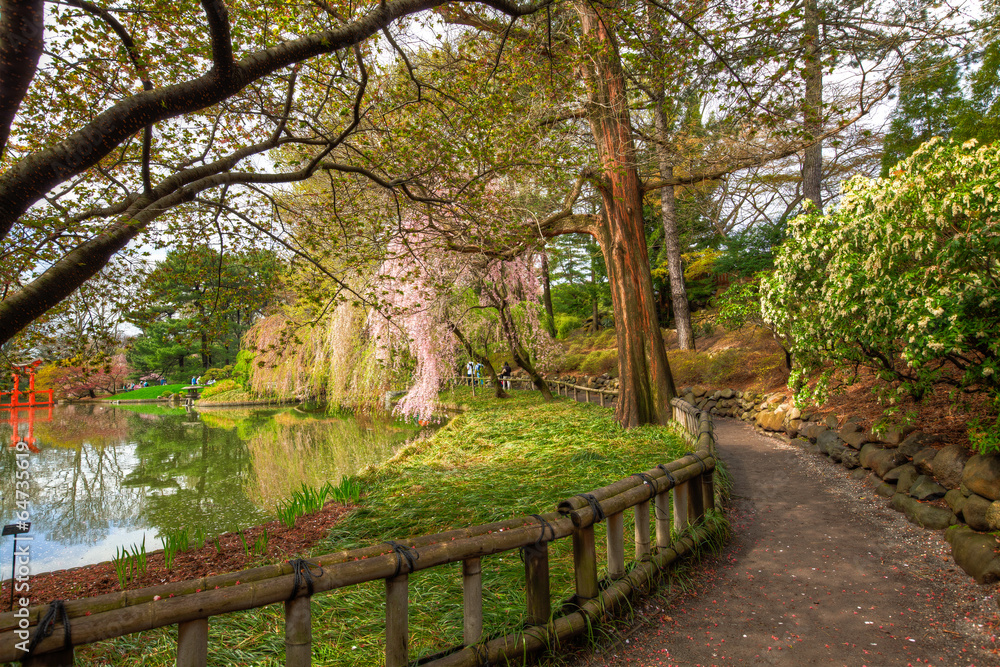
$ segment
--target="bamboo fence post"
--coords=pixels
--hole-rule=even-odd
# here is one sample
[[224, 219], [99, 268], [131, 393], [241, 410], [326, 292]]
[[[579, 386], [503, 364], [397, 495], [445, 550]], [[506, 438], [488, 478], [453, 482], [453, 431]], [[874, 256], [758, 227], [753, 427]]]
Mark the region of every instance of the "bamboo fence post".
[[624, 539], [624, 518], [621, 512], [608, 516], [606, 525], [607, 533], [608, 575], [611, 580], [616, 580], [625, 576]]
[[402, 574], [386, 579], [386, 667], [406, 667], [408, 663], [408, 574]]
[[584, 389], [585, 401], [585, 402], [590, 403], [590, 390], [588, 389]]
[[578, 602], [589, 600], [597, 597], [600, 593], [598, 584], [594, 524], [585, 527], [574, 529], [573, 534], [573, 547], [576, 594]]
[[463, 560], [464, 631], [463, 637], [465, 645], [473, 645], [479, 642], [482, 634], [483, 622], [482, 599], [481, 561], [479, 557]]
[[285, 602], [285, 648], [286, 656], [285, 661], [286, 667], [309, 667], [311, 663], [311, 596], [301, 596]]
[[176, 663], [178, 667], [205, 667], [207, 663], [208, 637], [208, 618], [201, 618], [178, 624], [178, 646]]
[[670, 493], [665, 491], [656, 495], [654, 501], [654, 508], [656, 543], [658, 549], [667, 549], [671, 543]]
[[527, 602], [527, 622], [531, 625], [545, 625], [549, 622], [551, 614], [551, 603], [548, 552], [548, 542], [543, 542], [537, 545], [529, 545], [524, 547], [524, 556]]
[[21, 661], [22, 667], [71, 667], [74, 663], [74, 648], [71, 646], [62, 650], [50, 652], [34, 656], [28, 657]]
[[690, 482], [684, 482], [673, 489], [674, 510], [673, 513], [675, 530], [679, 533], [688, 526], [690, 513]]
[[578, 387], [574, 383], [573, 388], [573, 397], [576, 402], [578, 399]]
[[605, 391], [601, 389], [600, 396], [600, 403], [601, 407], [605, 407]]
[[635, 561], [641, 561], [647, 558], [651, 555], [650, 529], [650, 502], [646, 500], [635, 505]]

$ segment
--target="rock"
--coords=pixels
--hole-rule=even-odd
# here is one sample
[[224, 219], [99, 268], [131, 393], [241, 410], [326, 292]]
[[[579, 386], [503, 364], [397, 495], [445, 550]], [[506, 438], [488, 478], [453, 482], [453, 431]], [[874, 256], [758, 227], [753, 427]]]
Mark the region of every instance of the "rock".
[[831, 445], [840, 445], [841, 442], [835, 431], [825, 431], [817, 437], [816, 442], [821, 451], [828, 454], [827, 448]]
[[[921, 450], [913, 456], [913, 463], [920, 472], [922, 474], [933, 474], [932, 461], [939, 451], [933, 448], [926, 448]], [[901, 448], [899, 453], [903, 453]]]
[[820, 453], [818, 446], [810, 442], [804, 449], [807, 453], [819, 455]]
[[889, 483], [883, 482], [876, 487], [875, 491], [878, 495], [889, 498], [893, 498], [896, 493], [895, 485]]
[[840, 437], [846, 444], [855, 449], [860, 449], [865, 443], [869, 442], [869, 438], [867, 434], [862, 431], [849, 432], [842, 429], [840, 432]]
[[809, 446], [811, 444], [808, 440], [801, 438], [793, 438], [790, 444], [802, 448]]
[[800, 429], [800, 434], [813, 441], [815, 441], [821, 433], [828, 430], [825, 425], [813, 423], [809, 423]]
[[956, 515], [962, 514], [967, 499], [959, 490], [948, 490], [944, 497], [945, 501]]
[[840, 463], [845, 452], [854, 451], [838, 443], [830, 443], [827, 449], [827, 454], [832, 461]]
[[841, 462], [844, 467], [848, 469], [852, 469], [859, 468], [860, 464], [858, 451], [845, 447], [841, 453]]
[[975, 530], [982, 531], [988, 531], [993, 530], [987, 519], [987, 512], [993, 502], [975, 493], [967, 498], [962, 510], [963, 517], [966, 523]]
[[869, 443], [863, 446], [860, 451], [859, 458], [861, 465], [865, 468], [871, 469], [873, 457], [882, 450], [878, 445]]
[[703, 409], [707, 411], [711, 411], [712, 410], [716, 407], [717, 403], [715, 400], [709, 400], [705, 402]]
[[917, 476], [915, 467], [911, 464], [907, 463], [899, 466], [887, 472], [883, 479], [886, 481], [898, 482], [905, 472], [911, 475], [910, 482]]
[[992, 527], [991, 530], [997, 530], [1000, 526], [1000, 501], [993, 501], [987, 509], [985, 515], [986, 522]]
[[893, 508], [904, 513], [909, 521], [925, 528], [936, 530], [942, 530], [957, 523], [957, 517], [949, 510], [922, 503], [904, 493], [896, 493], [892, 498], [890, 503]]
[[762, 428], [769, 431], [778, 431], [782, 429], [785, 413], [783, 410], [779, 409], [774, 411], [763, 411], [757, 415], [757, 424]]
[[912, 483], [909, 489], [910, 496], [919, 500], [933, 500], [943, 498], [947, 491], [944, 487], [937, 483], [930, 477], [926, 475], [919, 475]]
[[963, 483], [959, 488], [959, 491], [967, 498], [972, 495], [972, 491]]
[[952, 555], [956, 563], [979, 584], [988, 584], [1000, 580], [1000, 562], [995, 555], [998, 545], [996, 537], [977, 533], [964, 526], [955, 526], [947, 530], [945, 537], [952, 547]]
[[918, 452], [939, 440], [939, 438], [924, 433], [920, 431], [915, 431], [907, 436], [899, 446], [900, 451], [908, 456], [912, 457]]
[[939, 483], [949, 489], [958, 488], [963, 480], [963, 470], [970, 457], [966, 451], [960, 445], [949, 445], [938, 452], [931, 464], [934, 476]]
[[697, 385], [693, 387], [693, 392], [696, 397], [701, 397], [706, 394], [707, 390], [704, 386]]
[[695, 398], [694, 394], [690, 392], [688, 392], [683, 395], [683, 400], [688, 403], [692, 405], [693, 405], [696, 399]]
[[788, 412], [788, 420], [797, 420], [801, 419], [801, 413], [800, 409], [796, 407], [792, 407]]
[[834, 414], [830, 414], [826, 416], [824, 422], [828, 429], [837, 429], [838, 425], [838, 417]]
[[862, 432], [863, 428], [856, 418], [850, 416], [840, 430], [842, 439], [845, 434]]
[[907, 459], [894, 450], [890, 449], [884, 449], [875, 453], [871, 458], [871, 468], [878, 476], [884, 479], [885, 475], [891, 470], [907, 462]]
[[797, 419], [790, 419], [786, 421], [785, 427], [785, 431], [790, 437], [795, 438], [798, 434], [799, 428], [800, 430], [802, 424], [801, 420]]
[[897, 480], [897, 491], [901, 493], [909, 493], [914, 482], [919, 476], [918, 473], [914, 467], [900, 466], [905, 469]]
[[851, 478], [860, 481], [871, 481], [868, 479], [870, 477], [871, 473], [863, 468], [857, 468], [851, 472]]
[[991, 500], [1000, 500], [1000, 458], [993, 456], [974, 455], [968, 460], [963, 471], [962, 484], [970, 491]]
[[899, 446], [907, 436], [915, 430], [914, 426], [895, 425], [886, 427], [879, 437], [880, 441], [885, 444], [892, 447]]
[[734, 394], [732, 389], [727, 388], [723, 390], [722, 390], [720, 396], [721, 394], [721, 398], [726, 399], [730, 399], [732, 398]]

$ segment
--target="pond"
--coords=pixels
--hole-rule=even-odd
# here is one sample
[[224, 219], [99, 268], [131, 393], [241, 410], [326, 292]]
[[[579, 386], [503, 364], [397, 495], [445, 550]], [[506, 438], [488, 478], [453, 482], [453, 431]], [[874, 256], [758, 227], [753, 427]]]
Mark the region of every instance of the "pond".
[[[273, 520], [275, 506], [305, 484], [316, 488], [386, 459], [418, 429], [401, 423], [305, 414], [293, 408], [190, 411], [153, 405], [78, 404], [52, 407], [0, 411], [0, 488], [3, 525], [17, 521], [18, 440], [30, 442], [28, 484], [19, 488], [27, 498], [31, 524], [30, 537], [30, 571], [35, 574], [110, 560], [119, 548], [145, 543], [147, 553], [161, 548], [160, 536], [181, 528], [211, 536]], [[10, 578], [11, 536], [0, 541], [0, 578]]]

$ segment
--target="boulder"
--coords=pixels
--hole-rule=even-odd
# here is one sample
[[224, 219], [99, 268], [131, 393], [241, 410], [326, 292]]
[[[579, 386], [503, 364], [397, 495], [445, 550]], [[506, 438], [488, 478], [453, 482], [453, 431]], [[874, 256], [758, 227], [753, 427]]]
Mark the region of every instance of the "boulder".
[[799, 408], [792, 406], [788, 412], [788, 420], [798, 420], [802, 419], [802, 414]]
[[823, 424], [809, 423], [800, 428], [800, 434], [811, 440], [815, 441], [821, 433], [829, 429]]
[[852, 471], [850, 475], [852, 479], [860, 481], [868, 482], [871, 475], [869, 471], [859, 467]]
[[830, 414], [825, 417], [824, 424], [830, 429], [838, 429], [838, 419], [836, 414]]
[[956, 515], [962, 514], [967, 499], [959, 490], [948, 490], [944, 497], [945, 501], [951, 509]]
[[898, 494], [896, 494], [895, 485], [890, 483], [884, 482], [877, 486], [875, 490], [876, 494], [884, 497], [891, 498]]
[[974, 529], [980, 531], [989, 531], [994, 529], [989, 523], [987, 519], [987, 513], [990, 508], [992, 501], [976, 494], [967, 497], [962, 509], [963, 518], [968, 525]]
[[942, 530], [957, 523], [957, 517], [949, 510], [923, 503], [903, 493], [896, 493], [892, 498], [890, 503], [893, 508], [904, 513], [909, 521], [922, 527], [935, 530]]
[[844, 467], [848, 469], [852, 469], [859, 468], [860, 464], [858, 451], [845, 447], [841, 453], [841, 462]]
[[872, 461], [874, 457], [878, 452], [882, 451], [881, 447], [875, 444], [870, 443], [862, 446], [859, 456], [860, 463], [865, 468], [872, 469]]
[[826, 452], [832, 461], [840, 463], [845, 452], [854, 451], [838, 443], [830, 443]]
[[960, 445], [949, 445], [938, 452], [931, 464], [934, 476], [940, 484], [950, 489], [957, 489], [963, 481], [963, 470], [970, 456]]
[[1000, 560], [995, 556], [998, 545], [997, 538], [992, 535], [985, 535], [975, 532], [964, 526], [956, 526], [948, 529], [945, 535], [946, 539], [952, 546], [952, 555], [956, 563], [979, 584], [989, 584], [1000, 580]]
[[939, 438], [924, 433], [920, 431], [915, 431], [907, 436], [899, 446], [900, 451], [906, 455], [912, 457], [918, 452], [939, 440]]
[[904, 440], [907, 436], [915, 430], [914, 426], [894, 425], [890, 425], [884, 429], [879, 436], [879, 440], [886, 445], [893, 447], [898, 447]]
[[895, 468], [886, 473], [883, 480], [887, 481], [898, 482], [902, 475], [908, 472], [911, 476], [910, 481], [916, 477], [916, 469], [911, 463], [906, 463]]
[[[926, 474], [933, 475], [932, 461], [937, 454], [938, 450], [929, 447], [921, 450], [913, 456], [913, 463], [920, 472], [922, 474]], [[902, 449], [898, 450], [903, 453]]]
[[985, 515], [986, 522], [993, 527], [991, 530], [997, 530], [1000, 526], [1000, 501], [993, 501], [987, 509]]
[[706, 387], [698, 385], [693, 387], [693, 392], [696, 397], [701, 397], [705, 395], [707, 391]]
[[991, 500], [1000, 500], [1000, 458], [993, 456], [974, 455], [966, 463], [961, 480], [963, 485], [972, 492]]
[[909, 489], [910, 496], [919, 500], [933, 500], [943, 498], [948, 490], [934, 481], [931, 477], [925, 475], [921, 475], [914, 479]]
[[825, 431], [816, 438], [816, 443], [819, 447], [821, 452], [828, 454], [827, 448], [831, 445], [841, 445], [841, 442], [835, 431]]
[[849, 417], [840, 430], [841, 436], [843, 438], [845, 434], [863, 432], [863, 428], [855, 417]]
[[779, 409], [774, 411], [764, 411], [758, 414], [757, 419], [758, 425], [765, 430], [772, 431], [778, 431], [782, 429], [785, 415], [783, 410]]
[[790, 419], [786, 421], [785, 427], [785, 431], [790, 437], [795, 438], [798, 434], [799, 428], [800, 430], [802, 424], [801, 420], [797, 419]]
[[860, 449], [865, 443], [869, 442], [869, 435], [861, 431], [856, 431], [852, 432], [842, 429], [840, 432], [840, 437], [846, 444], [855, 449]]
[[906, 458], [893, 449], [884, 449], [875, 453], [871, 458], [871, 468], [878, 476], [884, 478], [889, 471], [907, 462]]
[[726, 399], [730, 399], [733, 397], [734, 393], [732, 389], [727, 388], [722, 390], [720, 394], [721, 398]]

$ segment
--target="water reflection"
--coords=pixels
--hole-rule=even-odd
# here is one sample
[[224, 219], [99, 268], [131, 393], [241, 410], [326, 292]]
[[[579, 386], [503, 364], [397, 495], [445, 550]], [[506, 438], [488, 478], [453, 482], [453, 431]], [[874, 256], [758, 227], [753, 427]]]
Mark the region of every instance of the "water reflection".
[[[201, 414], [154, 406], [69, 405], [48, 409], [17, 410], [16, 421], [9, 410], [0, 412], [0, 488], [3, 524], [12, 523], [16, 510], [16, 452], [6, 444], [26, 436], [31, 428], [38, 451], [31, 453], [28, 491], [32, 526], [31, 571], [37, 573], [109, 560], [117, 548], [145, 541], [149, 552], [160, 547], [159, 536], [177, 528], [202, 529], [208, 536], [272, 519], [274, 505], [305, 483], [315, 487], [385, 458], [415, 430], [397, 425], [305, 415], [294, 410], [215, 410]], [[9, 577], [9, 562], [3, 566], [10, 541], [0, 544], [0, 577]]]

